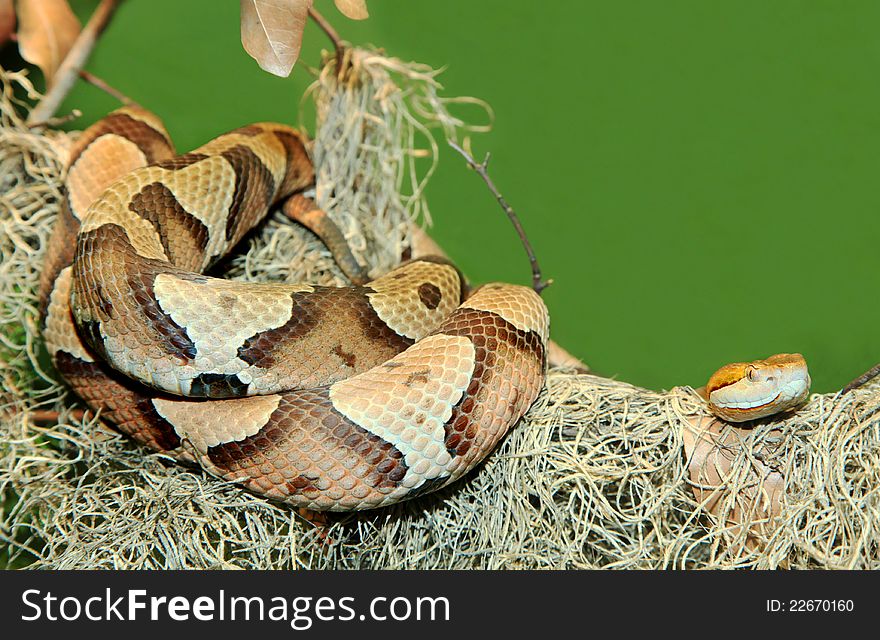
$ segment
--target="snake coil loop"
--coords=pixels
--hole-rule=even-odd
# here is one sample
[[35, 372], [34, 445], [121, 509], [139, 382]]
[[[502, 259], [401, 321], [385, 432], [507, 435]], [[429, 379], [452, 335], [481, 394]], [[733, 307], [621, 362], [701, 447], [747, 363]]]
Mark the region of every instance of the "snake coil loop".
[[529, 288], [505, 284], [484, 285], [467, 297], [459, 271], [443, 259], [417, 258], [364, 285], [336, 288], [304, 284], [260, 284], [229, 281], [203, 275], [265, 217], [270, 208], [314, 185], [315, 173], [299, 134], [283, 124], [258, 123], [224, 134], [190, 153], [176, 155], [161, 121], [143, 109], [125, 106], [92, 126], [79, 137], [68, 162], [67, 195], [49, 247], [40, 290], [45, 340], [58, 370], [82, 400], [133, 439], [261, 494], [314, 510], [351, 510], [378, 507], [433, 491], [459, 478], [483, 460], [534, 401], [543, 385], [549, 320], [543, 301]]

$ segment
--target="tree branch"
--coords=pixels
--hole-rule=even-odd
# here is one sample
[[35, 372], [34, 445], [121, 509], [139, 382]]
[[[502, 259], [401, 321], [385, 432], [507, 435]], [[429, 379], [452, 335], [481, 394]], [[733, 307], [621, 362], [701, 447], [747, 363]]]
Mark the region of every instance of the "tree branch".
[[342, 76], [342, 66], [345, 47], [337, 31], [332, 26], [323, 16], [323, 15], [312, 7], [309, 7], [309, 15], [315, 22], [325, 33], [334, 45], [336, 55], [337, 71], [337, 78]]
[[85, 70], [80, 70], [79, 75], [82, 79], [105, 92], [118, 100], [125, 105], [137, 105], [136, 102], [110, 85], [104, 80]]
[[[438, 256], [449, 259], [448, 255], [423, 228], [411, 223], [410, 230], [411, 237], [409, 246], [405, 248], [404, 253], [401, 257], [401, 260], [416, 259], [428, 256]], [[592, 371], [588, 365], [568, 352], [552, 339], [549, 339], [547, 347], [547, 357], [550, 367], [569, 367], [577, 369], [579, 373], [591, 373], [595, 376], [601, 375]]]
[[880, 364], [879, 363], [849, 383], [842, 389], [842, 393], [846, 393], [862, 386], [880, 374]]
[[490, 154], [487, 153], [482, 163], [477, 163], [472, 156], [454, 141], [448, 140], [449, 145], [465, 158], [469, 167], [476, 171], [482, 178], [491, 192], [507, 215], [514, 227], [521, 241], [529, 259], [532, 271], [533, 289], [539, 294], [552, 283], [552, 279], [544, 281], [537, 259], [518, 217], [513, 209], [506, 201], [489, 176], [487, 170]]
[[89, 57], [100, 35], [109, 22], [118, 5], [118, 0], [102, 0], [79, 35], [56, 73], [54, 82], [40, 102], [34, 108], [29, 115], [28, 124], [32, 126], [45, 123], [54, 115], [61, 103], [70, 91]]

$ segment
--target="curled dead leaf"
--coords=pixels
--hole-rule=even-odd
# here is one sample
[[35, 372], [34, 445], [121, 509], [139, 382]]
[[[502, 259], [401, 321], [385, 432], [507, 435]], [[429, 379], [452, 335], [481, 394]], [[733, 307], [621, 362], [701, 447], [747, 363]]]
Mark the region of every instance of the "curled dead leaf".
[[334, 0], [336, 7], [342, 14], [351, 19], [358, 20], [368, 19], [369, 15], [366, 5], [366, 0]]
[[81, 25], [66, 0], [18, 0], [18, 39], [21, 56], [27, 61], [39, 67], [43, 71], [48, 87], [52, 83], [55, 73], [74, 43], [81, 30]]
[[305, 25], [312, 0], [240, 0], [241, 14], [241, 40], [245, 49], [258, 63], [261, 68], [277, 76], [285, 77], [289, 75], [299, 55]]
[[0, 0], [0, 46], [2, 46], [10, 40], [15, 30], [16, 20], [12, 0]]
[[[756, 441], [754, 429], [738, 427], [713, 418], [702, 416], [691, 416], [682, 433], [685, 453], [694, 496], [708, 513], [725, 522], [731, 539], [739, 541], [734, 552], [740, 553], [743, 543], [747, 549], [760, 548], [781, 512], [784, 489], [784, 476], [765, 461], [774, 454], [770, 443], [781, 437], [781, 432], [774, 430], [764, 436], [760, 441]], [[745, 450], [752, 451], [749, 464], [735, 464], [738, 454]]]

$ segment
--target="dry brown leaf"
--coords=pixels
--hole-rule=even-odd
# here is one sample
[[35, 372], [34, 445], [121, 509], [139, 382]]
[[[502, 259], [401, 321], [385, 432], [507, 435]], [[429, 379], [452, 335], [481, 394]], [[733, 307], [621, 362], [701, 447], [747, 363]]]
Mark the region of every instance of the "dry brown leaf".
[[27, 61], [40, 67], [46, 78], [47, 86], [51, 84], [55, 73], [69, 51], [80, 32], [81, 26], [66, 0], [18, 0], [18, 37], [21, 56]]
[[362, 20], [368, 18], [369, 16], [366, 4], [366, 0], [334, 0], [337, 8], [342, 14], [351, 19], [358, 20]]
[[[705, 510], [717, 517], [724, 518], [734, 538], [742, 527], [747, 527], [746, 546], [752, 549], [760, 547], [760, 541], [781, 511], [784, 488], [784, 476], [763, 461], [773, 454], [766, 442], [752, 453], [754, 458], [749, 469], [735, 471], [733, 463], [737, 453], [745, 447], [753, 447], [752, 429], [735, 426], [716, 419], [702, 416], [691, 416], [682, 434], [684, 447], [694, 494]], [[781, 436], [780, 431], [772, 431], [770, 435]]]
[[15, 23], [16, 23], [12, 0], [0, 0], [0, 47], [9, 41], [15, 30]]
[[299, 55], [305, 25], [312, 0], [240, 0], [241, 12], [241, 40], [245, 49], [258, 63], [262, 69], [284, 78], [289, 75]]

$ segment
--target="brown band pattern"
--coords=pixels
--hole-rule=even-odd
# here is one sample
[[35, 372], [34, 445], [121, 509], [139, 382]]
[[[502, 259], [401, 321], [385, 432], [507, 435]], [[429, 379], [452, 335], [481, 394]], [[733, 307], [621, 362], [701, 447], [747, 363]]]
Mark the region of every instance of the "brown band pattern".
[[[152, 113], [123, 108], [86, 131], [71, 158], [70, 202], [76, 201], [79, 213], [68, 207], [57, 225], [41, 288], [50, 351], [60, 373], [89, 406], [141, 444], [199, 464], [208, 471], [271, 498], [318, 510], [347, 510], [377, 507], [429, 493], [456, 480], [480, 462], [535, 400], [544, 379], [547, 309], [532, 290], [510, 285], [487, 285], [466, 299], [464, 277], [445, 259], [426, 258], [411, 262], [363, 286], [336, 289], [302, 284], [261, 284], [227, 281], [202, 275], [201, 270], [220, 259], [261, 220], [272, 205], [313, 184], [315, 174], [301, 137], [289, 127], [267, 123], [250, 125], [223, 135], [191, 153], [173, 157], [164, 129]], [[289, 210], [320, 231], [332, 223], [307, 198], [299, 198]], [[120, 176], [103, 169], [116, 156], [128, 172]], [[344, 244], [344, 236], [330, 225], [335, 242]], [[76, 252], [67, 249], [76, 235]], [[353, 258], [348, 271], [359, 272]]]

